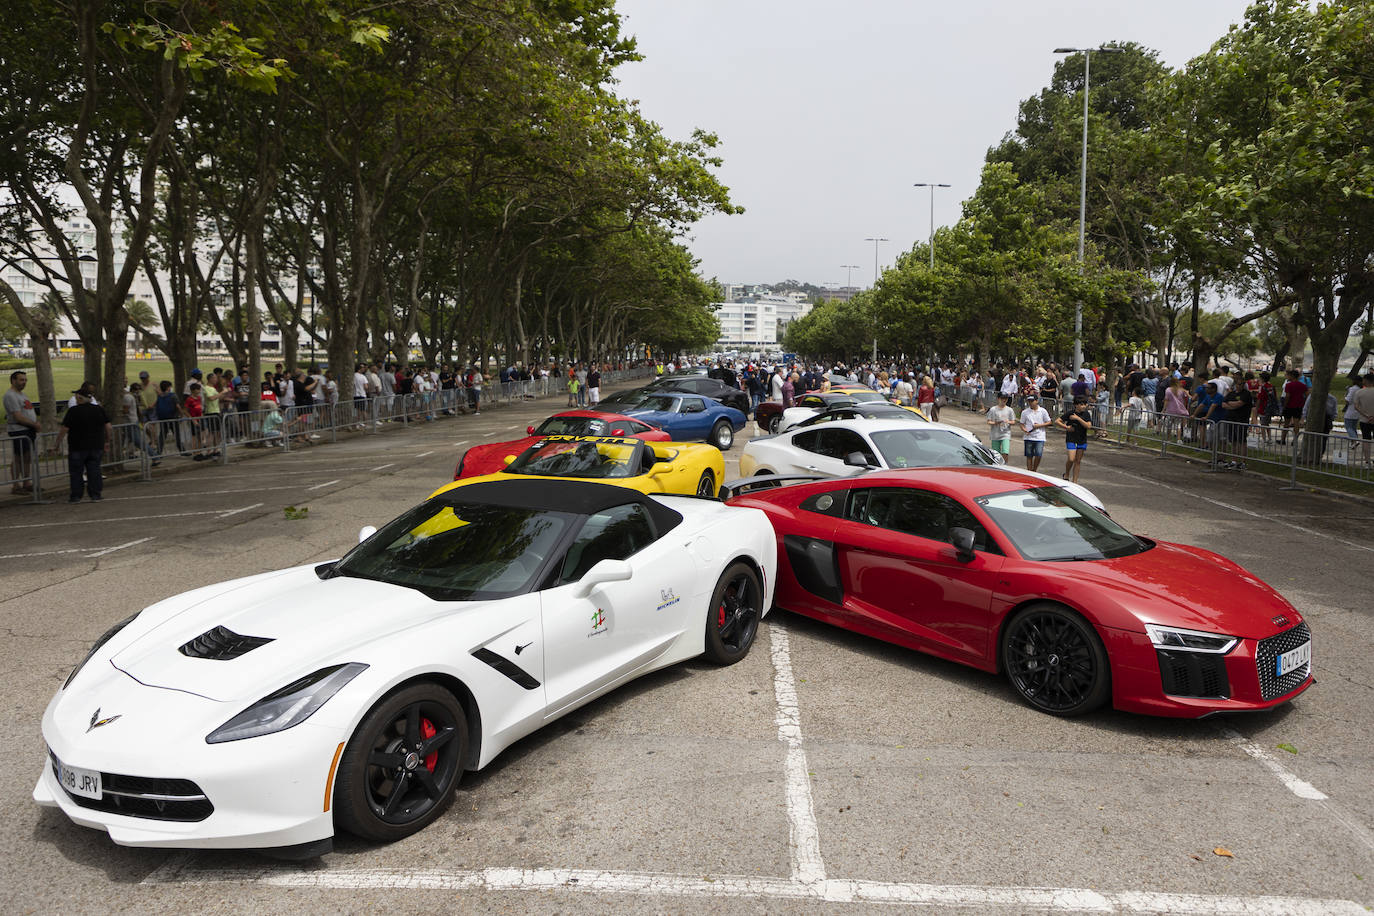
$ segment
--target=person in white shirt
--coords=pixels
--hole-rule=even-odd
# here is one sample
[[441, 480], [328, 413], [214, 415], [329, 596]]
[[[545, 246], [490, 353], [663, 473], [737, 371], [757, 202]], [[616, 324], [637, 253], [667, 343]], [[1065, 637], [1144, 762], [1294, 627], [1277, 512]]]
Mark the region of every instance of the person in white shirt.
[[1009, 455], [1011, 434], [1011, 425], [1015, 418], [1015, 413], [1008, 405], [1008, 398], [1004, 393], [998, 392], [998, 404], [986, 411], [987, 424], [991, 427], [990, 438], [992, 448], [1001, 453], [1005, 457]]
[[906, 377], [902, 377], [897, 382], [895, 388], [895, 394], [899, 403], [905, 406], [910, 406], [914, 389], [911, 383]]
[[1023, 431], [1023, 442], [1026, 467], [1030, 471], [1037, 471], [1043, 457], [1046, 438], [1045, 429], [1053, 423], [1050, 415], [1040, 404], [1038, 396], [1033, 393], [1026, 398], [1027, 407], [1020, 414], [1020, 424]]
[[1224, 398], [1228, 395], [1235, 381], [1231, 376], [1228, 368], [1221, 368], [1216, 371], [1215, 379], [1210, 380], [1216, 382], [1219, 394]]

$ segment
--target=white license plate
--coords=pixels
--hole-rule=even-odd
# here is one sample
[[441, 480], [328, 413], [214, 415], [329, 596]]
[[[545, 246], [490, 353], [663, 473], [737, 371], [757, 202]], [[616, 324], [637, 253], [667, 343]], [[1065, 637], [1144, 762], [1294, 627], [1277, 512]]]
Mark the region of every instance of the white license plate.
[[63, 787], [72, 794], [91, 799], [98, 800], [102, 799], [101, 775], [100, 771], [94, 771], [68, 766], [58, 760], [58, 774], [59, 780]]
[[1310, 663], [1311, 659], [1311, 640], [1293, 649], [1278, 656], [1276, 664], [1276, 675], [1280, 677], [1299, 669]]

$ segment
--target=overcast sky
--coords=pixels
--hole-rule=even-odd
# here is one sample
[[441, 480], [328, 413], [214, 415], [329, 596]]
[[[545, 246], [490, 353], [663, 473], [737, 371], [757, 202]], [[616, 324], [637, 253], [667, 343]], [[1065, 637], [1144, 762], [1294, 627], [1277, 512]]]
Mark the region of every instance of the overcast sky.
[[935, 190], [935, 223], [951, 224], [977, 183], [986, 150], [1014, 127], [1019, 102], [1048, 86], [1057, 57], [1053, 48], [1133, 41], [1157, 50], [1166, 64], [1177, 68], [1204, 51], [1244, 14], [1244, 0], [822, 0], [619, 0], [617, 5], [646, 60], [620, 68], [618, 94], [640, 101], [643, 112], [679, 140], [697, 126], [719, 134], [724, 164], [718, 174], [745, 215], [707, 217], [687, 239], [704, 275], [726, 282], [765, 283], [791, 278], [820, 285], [844, 284], [851, 263], [855, 286], [873, 281], [875, 245], [864, 238], [885, 235], [877, 255], [884, 266], [930, 232], [928, 190], [912, 188], [914, 182], [948, 182], [952, 188]]

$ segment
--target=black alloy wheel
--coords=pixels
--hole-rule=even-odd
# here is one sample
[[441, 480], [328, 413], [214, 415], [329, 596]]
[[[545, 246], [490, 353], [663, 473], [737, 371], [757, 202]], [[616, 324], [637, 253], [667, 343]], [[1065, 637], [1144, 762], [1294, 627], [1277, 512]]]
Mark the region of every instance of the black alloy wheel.
[[709, 439], [710, 443], [722, 451], [727, 451], [733, 446], [734, 432], [728, 420], [722, 419], [716, 422], [711, 431]]
[[1025, 608], [1006, 624], [1002, 638], [1002, 662], [1012, 686], [1029, 705], [1043, 712], [1066, 717], [1081, 715], [1102, 706], [1110, 697], [1110, 667], [1104, 647], [1093, 626], [1077, 614], [1059, 605], [1041, 603]]
[[717, 494], [713, 472], [708, 470], [703, 472], [696, 489], [696, 495], [708, 498], [715, 498]]
[[759, 576], [749, 564], [737, 561], [726, 569], [714, 590], [706, 621], [706, 658], [716, 664], [725, 665], [733, 664], [746, 656], [755, 639], [762, 614], [763, 592]]
[[460, 704], [450, 692], [435, 684], [422, 683], [404, 689], [382, 700], [361, 722], [345, 749], [335, 787], [335, 820], [340, 827], [364, 839], [390, 842], [409, 836], [436, 819], [451, 800], [460, 777], [468, 739], [466, 719]]
[[781, 419], [781, 413], [771, 416], [768, 423], [768, 432], [775, 435], [779, 434], [782, 420]]

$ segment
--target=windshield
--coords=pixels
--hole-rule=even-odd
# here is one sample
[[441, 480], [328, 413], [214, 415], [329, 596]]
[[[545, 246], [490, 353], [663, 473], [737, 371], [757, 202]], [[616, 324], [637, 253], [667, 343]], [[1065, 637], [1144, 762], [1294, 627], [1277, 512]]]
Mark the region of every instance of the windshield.
[[851, 399], [856, 403], [862, 403], [878, 401], [881, 402], [888, 402], [886, 397], [877, 391], [858, 389], [844, 392], [845, 396]]
[[552, 439], [534, 444], [504, 469], [506, 473], [591, 479], [622, 478], [639, 474], [639, 444], [635, 441], [586, 441]]
[[433, 599], [443, 601], [500, 598], [528, 591], [534, 578], [574, 517], [542, 510], [430, 500], [399, 517], [357, 547], [335, 565], [330, 575], [342, 575], [385, 582], [418, 590]]
[[1063, 489], [1047, 486], [981, 497], [976, 501], [1009, 538], [1020, 553], [1028, 559], [1049, 561], [1088, 560], [1123, 557], [1145, 551], [1149, 545], [1123, 529], [1107, 516]]
[[963, 436], [947, 430], [929, 429], [914, 426], [908, 429], [891, 430], [871, 433], [871, 438], [887, 465], [892, 468], [983, 465], [992, 465], [997, 463], [987, 450]]
[[589, 417], [565, 416], [556, 416], [546, 419], [535, 431], [535, 435], [582, 435], [591, 436], [616, 435], [623, 430], [624, 422], [613, 423], [605, 419]]
[[[633, 400], [633, 402], [628, 402], [626, 409], [631, 409], [651, 411], [675, 412], [678, 399], [670, 396], [658, 395], [644, 395]], [[607, 402], [603, 401], [603, 405]]]

